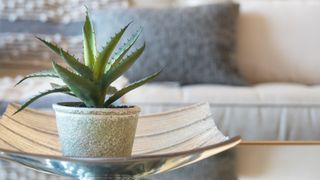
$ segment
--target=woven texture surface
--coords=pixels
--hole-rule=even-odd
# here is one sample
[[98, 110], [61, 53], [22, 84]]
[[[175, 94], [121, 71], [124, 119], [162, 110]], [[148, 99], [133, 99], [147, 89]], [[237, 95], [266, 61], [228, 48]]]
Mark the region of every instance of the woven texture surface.
[[[140, 117], [134, 146], [133, 154], [158, 154], [182, 151], [193, 149], [224, 141], [226, 138], [216, 127], [207, 104], [199, 104], [172, 111], [144, 116]], [[16, 110], [17, 105], [10, 105], [0, 121], [0, 148], [4, 149], [34, 153], [57, 155], [61, 155], [59, 145], [56, 129], [55, 120], [53, 115], [28, 109], [12, 117], [12, 113]], [[2, 179], [19, 179], [17, 178], [35, 179], [31, 177], [37, 177], [37, 179], [61, 179], [57, 177], [46, 175], [29, 170], [16, 165], [5, 163], [0, 164]]]
[[[216, 127], [212, 118], [208, 104], [199, 104], [164, 113], [141, 116], [139, 119], [133, 150], [133, 155], [146, 154], [159, 154], [176, 152], [188, 150], [205, 146], [221, 142], [227, 139]], [[10, 105], [0, 121], [0, 148], [9, 150], [50, 155], [61, 155], [59, 142], [57, 132], [55, 119], [53, 115], [29, 109], [12, 116], [18, 106]]]

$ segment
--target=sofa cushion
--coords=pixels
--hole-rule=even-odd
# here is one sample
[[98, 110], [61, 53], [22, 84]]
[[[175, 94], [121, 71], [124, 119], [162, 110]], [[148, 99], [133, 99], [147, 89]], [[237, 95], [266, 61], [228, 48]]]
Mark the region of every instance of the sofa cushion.
[[159, 82], [155, 83], [151, 83], [138, 88], [131, 92], [125, 95], [125, 97], [123, 98], [125, 102], [140, 102], [147, 103], [145, 102], [151, 103], [156, 102], [160, 103], [177, 102], [181, 102], [182, 98], [182, 93], [180, 85], [178, 82]]
[[161, 93], [155, 93], [158, 89], [156, 85], [151, 86], [147, 85], [128, 94], [125, 98], [127, 103], [140, 105], [144, 113], [150, 113], [159, 112], [200, 102], [209, 102], [211, 106], [211, 110], [216, 123], [223, 133], [230, 136], [240, 135], [245, 140], [320, 140], [320, 86], [307, 86], [296, 84], [261, 84], [261, 85], [250, 87], [238, 87], [215, 85], [200, 85], [184, 86], [162, 87], [161, 91], [174, 92], [178, 95], [174, 100], [165, 102], [161, 97]]
[[219, 86], [204, 85], [200, 86], [187, 86], [182, 88], [183, 100], [185, 102], [191, 102], [208, 101], [213, 103], [226, 104], [230, 103], [235, 104], [267, 104], [274, 105], [283, 104], [294, 105], [292, 104], [298, 105], [307, 104], [305, 105], [316, 104], [320, 105], [320, 86], [311, 86], [311, 87], [299, 84], [271, 83], [266, 84], [262, 84], [251, 87], [241, 87]]
[[99, 46], [103, 46], [106, 39], [111, 36], [130, 21], [134, 20], [135, 22], [129, 31], [136, 31], [140, 25], [144, 28], [143, 37], [139, 40], [145, 40], [147, 45], [146, 49], [141, 57], [125, 75], [131, 81], [135, 81], [156, 71], [164, 67], [164, 70], [155, 81], [178, 81], [182, 84], [209, 83], [240, 85], [244, 84], [243, 80], [239, 77], [237, 69], [234, 63], [235, 37], [235, 27], [238, 14], [238, 5], [230, 3], [219, 3], [206, 6], [165, 8], [135, 8], [127, 9], [111, 8], [99, 11], [94, 14], [98, 43]]
[[251, 86], [246, 86], [238, 87], [222, 85], [209, 85], [211, 84], [196, 85], [182, 86], [177, 83], [172, 82], [170, 83], [154, 83], [143, 86], [127, 94], [124, 99], [128, 102], [155, 103], [188, 103], [207, 102], [219, 104], [249, 104], [256, 105], [260, 104], [279, 105], [283, 104], [294, 105], [320, 105], [320, 86], [308, 86], [299, 84], [285, 83], [268, 83]]
[[320, 84], [320, 71], [318, 70], [320, 66], [320, 55], [319, 51], [320, 43], [320, 27], [318, 20], [320, 17], [320, 1], [315, 1], [297, 0], [293, 1], [287, 0], [284, 1], [274, 0], [263, 1], [259, 0], [238, 0], [240, 4], [240, 14], [238, 30], [238, 65], [244, 77], [252, 83], [275, 82], [290, 82], [308, 84]]

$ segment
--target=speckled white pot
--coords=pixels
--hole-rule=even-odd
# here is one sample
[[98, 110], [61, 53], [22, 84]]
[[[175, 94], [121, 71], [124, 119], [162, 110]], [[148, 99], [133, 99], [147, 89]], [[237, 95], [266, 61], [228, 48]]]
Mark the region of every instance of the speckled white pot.
[[139, 107], [119, 108], [91, 108], [73, 107], [76, 103], [59, 103], [53, 105], [56, 115], [58, 133], [63, 155], [65, 156], [80, 157], [123, 157], [131, 155], [140, 109]]

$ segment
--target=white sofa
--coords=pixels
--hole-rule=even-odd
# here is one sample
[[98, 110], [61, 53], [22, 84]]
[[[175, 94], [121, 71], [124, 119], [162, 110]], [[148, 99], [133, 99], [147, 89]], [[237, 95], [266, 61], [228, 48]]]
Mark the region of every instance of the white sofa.
[[[124, 101], [128, 103], [139, 104], [143, 107], [145, 113], [156, 112], [187, 104], [206, 101], [210, 103], [214, 118], [219, 128], [226, 134], [231, 136], [240, 134], [245, 141], [255, 141], [243, 144], [236, 149], [236, 165], [238, 178], [244, 180], [297, 179], [309, 179], [314, 180], [319, 179], [319, 173], [314, 167], [320, 159], [318, 151], [320, 147], [320, 70], [320, 26], [318, 22], [320, 18], [320, 1], [300, 0], [236, 0], [240, 5], [240, 15], [238, 23], [238, 44], [237, 61], [241, 74], [248, 80], [251, 85], [247, 87], [239, 87], [216, 85], [199, 85], [181, 86], [176, 82], [164, 83], [156, 83], [145, 86], [125, 96]], [[156, 6], [189, 5], [195, 5], [216, 2], [217, 0], [180, 0], [174, 1], [166, 0]], [[136, 0], [136, 5], [155, 6], [154, 2], [145, 5], [145, 0]]]
[[[238, 0], [240, 7], [240, 15], [238, 23], [238, 39], [237, 63], [241, 73], [251, 85], [247, 87], [239, 87], [210, 84], [182, 86], [175, 82], [150, 84], [134, 91], [123, 98], [126, 103], [139, 104], [144, 107], [144, 113], [154, 112], [187, 104], [201, 102], [210, 102], [216, 122], [225, 134], [232, 136], [240, 134], [244, 140], [320, 140], [320, 89], [318, 85], [320, 81], [320, 33], [320, 26], [317, 22], [320, 17], [320, 1], [272, 0]], [[184, 5], [194, 5], [217, 2], [213, 0], [160, 1], [159, 5], [141, 0], [137, 0], [132, 4], [149, 6]]]
[[146, 86], [136, 90], [136, 91], [127, 95], [124, 100], [129, 103], [142, 105], [143, 113], [159, 112], [177, 107], [199, 102], [210, 102], [211, 108], [215, 121], [220, 129], [226, 134], [230, 136], [241, 135], [244, 140], [319, 140], [320, 136], [320, 86], [309, 87], [295, 84], [274, 84], [263, 84], [250, 87], [234, 87], [214, 85], [199, 85], [182, 87], [176, 86], [170, 86], [155, 84]]

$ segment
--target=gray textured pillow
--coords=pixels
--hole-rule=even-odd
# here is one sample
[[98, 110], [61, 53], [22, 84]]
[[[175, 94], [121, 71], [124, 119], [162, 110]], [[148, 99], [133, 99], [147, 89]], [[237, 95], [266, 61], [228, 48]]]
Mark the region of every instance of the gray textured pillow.
[[156, 81], [178, 81], [182, 84], [209, 83], [240, 85], [244, 84], [243, 80], [239, 77], [237, 69], [234, 64], [235, 38], [235, 26], [239, 8], [237, 4], [229, 3], [218, 3], [204, 6], [190, 7], [160, 8], [158, 9], [146, 8], [133, 8], [129, 9], [123, 8], [110, 8], [98, 11], [92, 15], [95, 23], [99, 47], [101, 47], [108, 37], [112, 36], [118, 30], [129, 22], [134, 20], [132, 27], [128, 30], [132, 33], [141, 26], [144, 28], [142, 39], [147, 43], [146, 50], [142, 56], [128, 72], [125, 76], [131, 81], [135, 81], [166, 66], [165, 69]]

